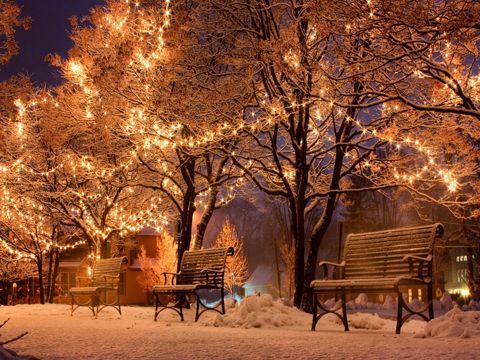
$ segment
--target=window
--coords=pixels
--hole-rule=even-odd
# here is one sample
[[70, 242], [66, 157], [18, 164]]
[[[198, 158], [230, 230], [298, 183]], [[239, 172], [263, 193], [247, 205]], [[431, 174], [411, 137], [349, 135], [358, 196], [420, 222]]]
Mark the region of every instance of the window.
[[413, 297], [413, 293], [412, 289], [408, 289], [408, 302], [410, 303], [412, 301]]
[[466, 282], [468, 276], [468, 272], [467, 269], [463, 268], [465, 269], [458, 269], [457, 272], [457, 282]]
[[58, 286], [60, 294], [58, 295], [63, 295], [67, 294], [69, 289], [72, 287], [76, 286], [76, 273], [74, 272], [61, 272], [58, 277]]
[[419, 288], [418, 291], [418, 300], [421, 301], [422, 301], [422, 289]]

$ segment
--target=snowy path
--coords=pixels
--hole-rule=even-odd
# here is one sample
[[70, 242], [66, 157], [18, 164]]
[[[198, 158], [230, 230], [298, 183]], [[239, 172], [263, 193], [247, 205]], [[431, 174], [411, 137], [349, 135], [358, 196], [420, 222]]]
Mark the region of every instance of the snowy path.
[[[310, 315], [300, 314], [302, 326], [297, 325], [286, 328], [274, 328], [246, 329], [208, 326], [193, 323], [193, 314], [187, 314], [185, 323], [180, 323], [173, 314], [163, 313], [157, 323], [153, 321], [153, 308], [124, 307], [122, 317], [108, 309], [101, 312], [98, 319], [93, 319], [86, 309], [80, 309], [71, 317], [67, 305], [19, 305], [12, 307], [0, 307], [0, 320], [10, 317], [10, 322], [1, 330], [3, 339], [27, 330], [30, 335], [8, 346], [22, 354], [29, 354], [44, 359], [192, 359], [323, 359], [421, 359], [425, 358], [452, 359], [478, 359], [480, 355], [480, 339], [440, 338], [414, 338], [413, 334], [422, 330], [425, 324], [416, 320], [406, 324], [399, 337], [394, 334], [394, 321], [385, 320], [385, 326], [380, 330], [353, 329], [350, 333], [346, 333], [331, 319], [322, 320], [316, 333], [309, 330]], [[215, 314], [205, 314], [202, 323], [211, 323]]]

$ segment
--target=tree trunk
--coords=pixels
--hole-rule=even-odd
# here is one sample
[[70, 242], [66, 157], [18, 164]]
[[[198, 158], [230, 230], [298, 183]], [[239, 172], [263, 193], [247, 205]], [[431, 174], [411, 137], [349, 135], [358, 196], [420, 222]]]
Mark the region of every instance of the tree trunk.
[[177, 270], [180, 271], [181, 260], [184, 252], [189, 250], [190, 246], [192, 231], [193, 217], [195, 210], [194, 202], [195, 200], [195, 192], [187, 191], [184, 198], [183, 206], [183, 210], [181, 215], [180, 226], [180, 231], [178, 241], [179, 241], [178, 248], [178, 255]]
[[201, 249], [206, 229], [210, 220], [213, 215], [215, 208], [216, 201], [218, 193], [218, 188], [214, 187], [210, 192], [208, 202], [201, 219], [200, 223], [198, 225], [194, 245], [194, 249]]
[[60, 254], [57, 249], [54, 253], [55, 258], [54, 260], [53, 271], [51, 280], [50, 289], [48, 297], [48, 301], [49, 303], [53, 303], [55, 292], [55, 288], [56, 280], [58, 273], [59, 264], [60, 258]]
[[318, 251], [324, 236], [331, 222], [335, 208], [336, 196], [331, 194], [327, 200], [327, 204], [321, 217], [319, 222], [315, 226], [312, 233], [311, 241], [306, 263], [305, 268], [304, 282], [302, 283], [303, 289], [302, 308], [309, 312], [312, 310], [312, 295], [310, 287], [310, 283], [315, 279], [315, 276], [318, 259]]
[[[294, 302], [294, 306], [300, 307], [303, 294], [304, 286], [303, 288], [304, 280], [305, 252], [305, 248], [304, 211], [304, 207], [297, 198], [297, 205], [295, 208], [296, 212], [292, 214], [295, 218], [296, 229], [294, 233], [295, 259], [295, 283]], [[300, 204], [301, 209], [297, 208]]]
[[47, 298], [48, 298], [52, 284], [52, 275], [53, 265], [55, 253], [55, 250], [52, 246], [52, 248], [49, 255], [49, 259], [48, 268], [46, 290]]
[[282, 298], [281, 280], [280, 261], [280, 253], [279, 255], [280, 245], [277, 237], [274, 237], [273, 241], [275, 265], [277, 282], [278, 290], [278, 294], [279, 298]]
[[39, 290], [40, 302], [41, 304], [45, 304], [45, 293], [43, 277], [43, 260], [41, 256], [42, 255], [38, 256], [36, 260], [37, 266], [38, 275], [39, 283]]

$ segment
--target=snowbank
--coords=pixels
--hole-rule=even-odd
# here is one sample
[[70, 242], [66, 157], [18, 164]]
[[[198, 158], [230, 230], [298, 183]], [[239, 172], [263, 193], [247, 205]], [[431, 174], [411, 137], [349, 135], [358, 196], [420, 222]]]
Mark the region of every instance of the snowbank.
[[[202, 323], [207, 326], [239, 328], [265, 328], [288, 327], [299, 327], [303, 329], [309, 329], [311, 321], [311, 315], [304, 312], [296, 308], [285, 305], [280, 301], [274, 301], [270, 295], [266, 294], [259, 296], [249, 296], [243, 299], [238, 308], [227, 308], [227, 313], [224, 315], [219, 315], [213, 320], [206, 318]], [[348, 314], [348, 321], [351, 327], [361, 329], [365, 329], [376, 330], [384, 328], [386, 322], [376, 314], [360, 313]], [[359, 307], [372, 305], [365, 296], [360, 296], [356, 299]], [[341, 321], [336, 317], [330, 315], [325, 318], [326, 321], [341, 324]], [[335, 306], [335, 299], [331, 299], [326, 302], [329, 306]]]
[[[259, 296], [249, 296], [243, 299], [237, 308], [228, 309], [226, 315], [218, 315], [213, 322], [213, 326], [218, 327], [245, 328], [263, 328], [286, 327], [298, 326], [308, 329], [311, 319], [311, 315], [297, 309], [297, 308], [284, 305], [281, 301], [274, 301], [271, 295], [264, 294]], [[204, 326], [212, 325], [212, 321], [205, 321]]]
[[444, 315], [434, 319], [427, 323], [425, 329], [425, 336], [434, 337], [456, 337], [469, 338], [475, 336], [480, 336], [480, 311], [471, 311], [463, 312], [460, 308], [456, 307]]
[[453, 306], [452, 299], [449, 293], [447, 292], [445, 292], [440, 299], [440, 303], [441, 303], [443, 309], [448, 310], [452, 309]]
[[386, 321], [378, 316], [378, 314], [360, 313], [353, 314], [349, 314], [347, 318], [348, 318], [348, 322], [350, 326], [359, 329], [379, 330], [384, 328], [386, 324]]

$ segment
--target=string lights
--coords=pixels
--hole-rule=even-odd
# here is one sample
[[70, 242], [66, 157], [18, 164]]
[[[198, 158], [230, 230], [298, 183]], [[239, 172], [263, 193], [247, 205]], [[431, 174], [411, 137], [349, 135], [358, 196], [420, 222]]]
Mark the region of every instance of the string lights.
[[[95, 63], [87, 61], [78, 55], [67, 60], [62, 67], [66, 79], [78, 88], [79, 92], [71, 91], [82, 113], [81, 119], [93, 127], [115, 116], [121, 119], [119, 128], [123, 135], [130, 135], [131, 149], [122, 153], [122, 157], [113, 162], [95, 159], [95, 155], [68, 151], [56, 155], [55, 160], [42, 168], [32, 166], [27, 154], [22, 153], [10, 163], [0, 164], [0, 175], [4, 177], [37, 177], [47, 181], [62, 179], [67, 183], [73, 179], [96, 179], [98, 186], [86, 190], [75, 186], [68, 195], [73, 205], [68, 207], [68, 215], [79, 220], [89, 236], [97, 241], [97, 247], [115, 232], [122, 236], [137, 232], [147, 225], [160, 230], [169, 224], [169, 217], [164, 210], [164, 199], [159, 196], [152, 196], [133, 211], [128, 208], [129, 197], [134, 198], [137, 188], [133, 180], [132, 185], [124, 184], [123, 197], [115, 199], [112, 194], [101, 190], [102, 184], [109, 183], [135, 170], [140, 161], [153, 163], [158, 155], [168, 151], [174, 152], [179, 148], [195, 156], [197, 149], [210, 149], [246, 134], [258, 135], [271, 130], [273, 124], [280, 124], [290, 115], [308, 107], [313, 110], [309, 130], [310, 142], [325, 150], [325, 154], [333, 156], [333, 150], [339, 145], [324, 122], [332, 113], [350, 123], [356, 142], [345, 146], [347, 150], [344, 166], [348, 167], [356, 162], [361, 155], [358, 145], [378, 140], [397, 154], [404, 150], [414, 151], [423, 157], [423, 166], [405, 171], [393, 166], [392, 181], [413, 185], [416, 181], [436, 179], [442, 181], [450, 192], [456, 192], [461, 185], [453, 172], [442, 165], [442, 160], [435, 146], [417, 138], [386, 130], [345, 115], [330, 97], [328, 85], [319, 89], [318, 99], [295, 103], [293, 94], [271, 101], [267, 93], [259, 95], [257, 108], [233, 117], [227, 122], [221, 122], [189, 132], [181, 121], [162, 116], [142, 105], [143, 99], [139, 96], [120, 109], [109, 105], [110, 100], [95, 81]], [[145, 10], [140, 1], [116, 2], [109, 11], [104, 10], [98, 27], [104, 35], [99, 46], [113, 50], [117, 42], [130, 38], [141, 39], [127, 54], [125, 72], [135, 74], [145, 91], [140, 96], [153, 97], [154, 85], [140, 80], [159, 69], [166, 56], [166, 31], [171, 24], [171, 3], [166, 0], [161, 16], [142, 16]], [[59, 111], [63, 110], [58, 97], [46, 92], [41, 92], [31, 101], [16, 100], [16, 132], [19, 139], [34, 135], [27, 120], [43, 107]], [[176, 181], [178, 166], [159, 159], [154, 170], [162, 181], [156, 185], [171, 196], [180, 198], [183, 194], [182, 186]], [[3, 216], [20, 223], [45, 223], [44, 219], [29, 217], [14, 206], [12, 198], [5, 191], [3, 196], [10, 209], [1, 209]], [[243, 170], [235, 170], [233, 177], [238, 177], [231, 185], [224, 188], [218, 199], [218, 206], [225, 205], [233, 199], [238, 188], [244, 187]], [[297, 73], [301, 72], [301, 57], [293, 50], [289, 50], [282, 56], [283, 64]], [[206, 207], [211, 191], [208, 185], [200, 189], [194, 205], [200, 208]], [[56, 246], [62, 251], [84, 244], [80, 242], [66, 245], [39, 240], [46, 249]], [[99, 221], [97, 213], [91, 209], [95, 206], [108, 211], [107, 221]], [[479, 92], [480, 75], [469, 80], [468, 89]], [[367, 158], [358, 163], [357, 167], [372, 168], [378, 159]], [[289, 181], [295, 180], [295, 169], [290, 167], [282, 175]], [[307, 40], [312, 43], [317, 40], [317, 29], [311, 29]], [[2, 240], [1, 244], [16, 256], [24, 256]], [[370, 19], [375, 16], [374, 4], [367, 0]], [[255, 169], [256, 163], [251, 161], [244, 164], [245, 170]], [[354, 24], [345, 24], [346, 33], [354, 31]], [[425, 76], [421, 70], [413, 70], [416, 77]], [[237, 153], [232, 148], [227, 156], [236, 157]], [[455, 87], [455, 83], [450, 82], [444, 86]], [[195, 119], [186, 119], [194, 125]]]

